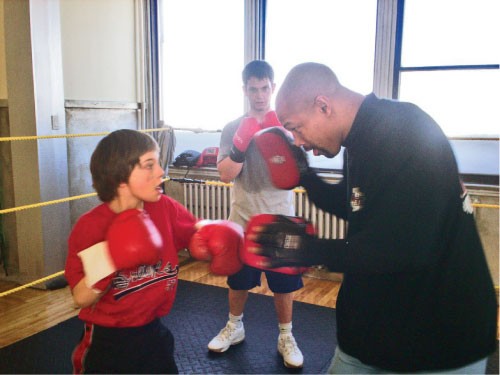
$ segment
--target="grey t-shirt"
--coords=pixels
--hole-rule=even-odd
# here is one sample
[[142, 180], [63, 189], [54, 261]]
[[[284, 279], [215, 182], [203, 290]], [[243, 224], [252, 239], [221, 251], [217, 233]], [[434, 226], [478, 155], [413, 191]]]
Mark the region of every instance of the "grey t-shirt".
[[[241, 172], [234, 180], [233, 193], [231, 199], [231, 207], [229, 219], [245, 227], [251, 216], [258, 214], [272, 214], [293, 215], [294, 211], [292, 203], [293, 191], [275, 189], [270, 180], [265, 162], [252, 141], [246, 151], [246, 155]], [[243, 117], [241, 117], [225, 125], [221, 135], [218, 162], [229, 156], [233, 137]]]

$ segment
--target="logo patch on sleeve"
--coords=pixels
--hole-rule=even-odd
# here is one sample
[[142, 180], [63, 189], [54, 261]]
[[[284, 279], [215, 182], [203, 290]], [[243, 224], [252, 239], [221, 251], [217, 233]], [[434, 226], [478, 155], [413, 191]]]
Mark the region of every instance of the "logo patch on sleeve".
[[472, 202], [464, 183], [461, 180], [460, 182], [462, 190], [460, 197], [462, 200], [462, 208], [465, 213], [469, 214], [473, 214], [473, 207]]
[[352, 189], [351, 198], [351, 202], [350, 202], [352, 209], [353, 213], [359, 211], [363, 208], [364, 204], [365, 196], [363, 192], [361, 192], [359, 187], [356, 187]]

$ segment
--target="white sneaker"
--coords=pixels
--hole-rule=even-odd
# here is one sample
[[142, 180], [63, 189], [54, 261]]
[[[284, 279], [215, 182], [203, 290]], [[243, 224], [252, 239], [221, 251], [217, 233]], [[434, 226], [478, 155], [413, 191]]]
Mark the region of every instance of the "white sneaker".
[[280, 334], [278, 340], [278, 351], [282, 356], [284, 361], [284, 365], [288, 368], [303, 368], [303, 357], [302, 353], [298, 347], [296, 342], [292, 334]]
[[218, 335], [211, 340], [208, 345], [208, 350], [221, 353], [226, 351], [231, 345], [235, 345], [241, 342], [245, 339], [245, 332], [243, 322], [239, 328], [233, 323], [228, 321], [225, 327], [220, 331]]

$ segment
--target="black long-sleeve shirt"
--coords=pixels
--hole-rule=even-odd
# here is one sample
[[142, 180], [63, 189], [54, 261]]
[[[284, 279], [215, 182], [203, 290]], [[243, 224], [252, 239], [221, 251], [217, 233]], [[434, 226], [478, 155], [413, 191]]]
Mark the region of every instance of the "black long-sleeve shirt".
[[415, 105], [377, 98], [372, 93], [363, 101], [345, 143], [344, 178], [339, 184], [329, 184], [313, 177], [303, 183], [310, 199], [320, 208], [348, 220], [347, 240], [318, 240], [318, 249], [324, 252], [326, 265], [332, 271], [345, 273], [337, 304], [337, 321], [338, 343], [342, 350], [370, 365], [393, 371], [425, 371], [460, 367], [485, 357], [496, 349], [497, 303], [492, 281], [472, 213], [470, 201], [460, 180], [454, 155], [448, 140], [434, 120]]

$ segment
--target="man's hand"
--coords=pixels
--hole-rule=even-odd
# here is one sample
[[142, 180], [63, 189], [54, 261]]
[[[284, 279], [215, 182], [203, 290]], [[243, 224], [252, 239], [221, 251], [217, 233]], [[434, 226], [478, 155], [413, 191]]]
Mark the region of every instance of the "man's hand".
[[297, 221], [289, 217], [281, 215], [276, 215], [274, 222], [252, 228], [251, 232], [248, 232], [248, 239], [260, 245], [247, 250], [267, 258], [263, 262], [262, 266], [270, 268], [285, 267], [306, 267], [319, 264], [314, 256], [314, 244], [315, 238], [312, 234], [314, 231], [310, 223]]
[[254, 140], [258, 149], [264, 160], [268, 170], [270, 179], [273, 185], [278, 189], [289, 190], [301, 185], [313, 172], [308, 163], [307, 156], [303, 149], [294, 145], [293, 140], [284, 128], [280, 127], [272, 127], [260, 131], [255, 135]]

